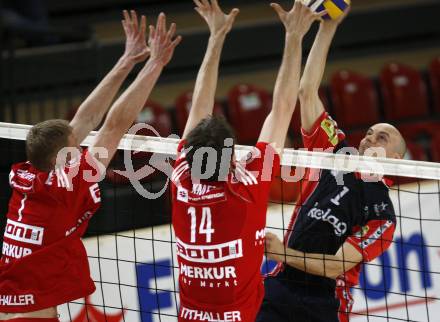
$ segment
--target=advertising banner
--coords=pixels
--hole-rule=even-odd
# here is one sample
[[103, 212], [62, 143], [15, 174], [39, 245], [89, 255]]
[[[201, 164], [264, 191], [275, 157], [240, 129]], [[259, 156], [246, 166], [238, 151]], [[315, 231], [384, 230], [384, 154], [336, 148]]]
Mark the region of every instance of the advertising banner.
[[[397, 216], [397, 228], [392, 246], [384, 255], [371, 263], [365, 264], [361, 278], [360, 285], [353, 290], [355, 302], [351, 322], [413, 321], [438, 321], [440, 314], [440, 236], [440, 199], [438, 182], [426, 182], [422, 184], [414, 184], [391, 190], [392, 199]], [[93, 321], [166, 322], [177, 321], [178, 303], [178, 273], [175, 248], [175, 238], [170, 225], [156, 227], [91, 238], [84, 240], [88, 253], [93, 278], [96, 282], [97, 290], [91, 297], [60, 307], [61, 321], [72, 321], [76, 322]], [[282, 228], [287, 226], [294, 206], [284, 205], [270, 205], [268, 213], [267, 230], [282, 236]], [[276, 263], [268, 263], [262, 266], [263, 274]]]

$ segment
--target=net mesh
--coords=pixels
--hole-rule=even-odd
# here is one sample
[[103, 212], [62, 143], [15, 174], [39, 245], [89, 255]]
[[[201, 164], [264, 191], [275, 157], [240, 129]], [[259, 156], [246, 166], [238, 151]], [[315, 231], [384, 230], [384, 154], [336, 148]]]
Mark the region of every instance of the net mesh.
[[[170, 222], [171, 216], [170, 194], [168, 190], [157, 199], [142, 198], [129, 182], [124, 182], [114, 170], [101, 185], [102, 197], [102, 207], [92, 220], [84, 242], [88, 253], [92, 276], [97, 289], [91, 297], [60, 306], [59, 311], [62, 321], [144, 321], [176, 321], [179, 306], [178, 297], [178, 271], [176, 259], [175, 240]], [[360, 283], [351, 289], [355, 303], [349, 321], [436, 321], [440, 313], [440, 195], [440, 165], [434, 163], [384, 159], [379, 161], [381, 174], [396, 176], [404, 174], [407, 179], [391, 187], [390, 194], [397, 217], [397, 228], [389, 250], [374, 261], [364, 264], [360, 278]], [[299, 173], [302, 167], [340, 171], [372, 172], [369, 158], [301, 151], [286, 150], [281, 164], [293, 173]], [[274, 180], [267, 217], [267, 230], [282, 238], [287, 230], [294, 208], [303, 206], [297, 202], [304, 180], [292, 184], [278, 179]], [[25, 160], [24, 151], [24, 140], [29, 126], [2, 123], [0, 127], [0, 148], [3, 156], [0, 169], [0, 212], [6, 215], [9, 196], [8, 175], [12, 163]], [[174, 156], [178, 140], [127, 136], [121, 142], [119, 154], [111, 168], [118, 169], [118, 163], [123, 157], [123, 151], [143, 151], [139, 155], [141, 160], [152, 153]], [[140, 184], [144, 189], [156, 193], [167, 185], [166, 175], [156, 173]], [[277, 263], [266, 260], [262, 266], [262, 273], [270, 272]], [[250, 147], [238, 147], [238, 157], [247, 153]], [[89, 144], [93, 138], [93, 132], [84, 145]], [[6, 217], [1, 215], [2, 228]]]

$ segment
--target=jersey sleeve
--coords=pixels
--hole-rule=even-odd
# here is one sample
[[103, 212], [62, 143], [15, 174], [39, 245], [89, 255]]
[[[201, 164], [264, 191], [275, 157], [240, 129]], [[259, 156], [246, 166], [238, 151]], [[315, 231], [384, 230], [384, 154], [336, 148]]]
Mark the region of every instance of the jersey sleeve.
[[[70, 161], [64, 172], [69, 176], [72, 176], [71, 183], [71, 187], [66, 188], [64, 195], [66, 206], [76, 211], [71, 212], [81, 217], [87, 212], [94, 213], [99, 207], [101, 199], [100, 191], [98, 183], [102, 180], [102, 176], [98, 169], [98, 162], [85, 148], [79, 158], [74, 160]], [[63, 177], [64, 175], [57, 177]]]
[[[245, 159], [237, 163], [234, 171], [237, 179], [241, 182], [244, 189], [249, 198], [255, 202], [258, 200], [264, 200], [268, 198], [272, 181], [276, 174], [280, 166], [280, 158], [275, 149], [270, 144], [262, 142], [258, 142], [248, 154]], [[243, 196], [245, 193], [242, 192]]]
[[361, 228], [359, 232], [348, 238], [347, 241], [361, 253], [364, 261], [368, 263], [383, 254], [390, 246], [393, 240], [393, 236], [395, 231], [395, 223], [391, 220], [370, 220]]
[[345, 139], [345, 135], [338, 127], [337, 123], [331, 118], [327, 112], [323, 112], [313, 125], [312, 129], [308, 132], [303, 129], [301, 130], [302, 134], [303, 142], [305, 148], [309, 150], [318, 149], [324, 149], [322, 150], [333, 149], [341, 142]]
[[254, 177], [258, 183], [263, 183], [268, 181], [269, 185], [280, 167], [280, 156], [276, 151], [269, 143], [259, 142], [247, 156], [246, 165], [246, 170], [251, 172]]

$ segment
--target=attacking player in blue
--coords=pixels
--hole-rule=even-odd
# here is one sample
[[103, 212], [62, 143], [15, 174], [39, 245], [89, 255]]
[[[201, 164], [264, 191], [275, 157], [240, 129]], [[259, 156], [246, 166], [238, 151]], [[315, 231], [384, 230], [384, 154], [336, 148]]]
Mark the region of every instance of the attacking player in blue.
[[[309, 177], [318, 179], [308, 182], [295, 209], [285, 237], [284, 245], [273, 233], [266, 234], [266, 248], [269, 258], [279, 262], [276, 268], [265, 280], [265, 297], [257, 321], [286, 322], [325, 322], [348, 321], [353, 304], [350, 289], [358, 283], [362, 263], [372, 261], [386, 251], [392, 242], [396, 220], [392, 203], [389, 196], [390, 181], [385, 179], [373, 182], [366, 182], [359, 173], [344, 173], [327, 170], [310, 170]], [[336, 153], [348, 147], [344, 134], [325, 110], [318, 94], [330, 45], [338, 26], [344, 18], [322, 21], [301, 80], [300, 91], [302, 133], [304, 145], [308, 150], [316, 149]], [[406, 151], [405, 141], [397, 129], [389, 124], [376, 124], [369, 129], [359, 148], [360, 155], [367, 154], [370, 148], [381, 148], [386, 157], [399, 159], [403, 157]]]

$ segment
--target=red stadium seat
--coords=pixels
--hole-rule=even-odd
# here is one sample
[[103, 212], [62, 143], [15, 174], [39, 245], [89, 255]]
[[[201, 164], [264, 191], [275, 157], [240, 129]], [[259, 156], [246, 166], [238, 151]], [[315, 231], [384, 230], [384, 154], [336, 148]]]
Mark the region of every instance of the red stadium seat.
[[427, 153], [425, 149], [419, 144], [415, 142], [409, 141], [407, 143], [407, 153], [405, 157], [405, 159], [420, 161], [429, 161], [429, 158]]
[[228, 95], [229, 115], [231, 123], [236, 132], [238, 142], [242, 144], [255, 144], [260, 132], [265, 119], [270, 111], [272, 102], [271, 94], [265, 90], [252, 85], [241, 84], [232, 88]]
[[[136, 120], [136, 123], [144, 123], [152, 127], [150, 128], [143, 128], [136, 132], [137, 135], [151, 136], [156, 137], [159, 135], [161, 137], [168, 137], [171, 133], [171, 122], [168, 112], [159, 104], [152, 101], [148, 101]], [[128, 178], [117, 173], [115, 170], [125, 170], [124, 159], [124, 154], [120, 152], [116, 154], [111, 167], [107, 170], [107, 174], [106, 178], [110, 181], [117, 184], [125, 184], [129, 183]], [[139, 170], [147, 164], [151, 157], [151, 153], [143, 152], [131, 152], [131, 162], [135, 171]], [[161, 173], [157, 170], [146, 176], [142, 176], [138, 178], [141, 182], [150, 181], [156, 178]]]
[[[433, 161], [437, 160], [438, 161], [437, 157], [440, 147], [439, 143], [440, 139], [438, 139], [440, 126], [440, 121], [428, 121], [424, 122], [418, 122], [397, 126], [408, 143], [409, 150], [411, 150], [410, 146], [409, 146], [411, 142], [416, 143], [424, 149], [425, 153], [430, 150]], [[425, 158], [419, 155], [417, 160], [422, 160]]]
[[[176, 117], [177, 127], [180, 136], [182, 135], [188, 118], [191, 107], [193, 91], [187, 91], [179, 96], [176, 100], [175, 104], [176, 110]], [[214, 110], [214, 115], [220, 115], [225, 116], [222, 105], [215, 101]]]
[[396, 120], [407, 119], [417, 117], [428, 116], [428, 103], [426, 86], [419, 71], [418, 71], [411, 67], [405, 65], [394, 63], [392, 63], [385, 66], [381, 72], [380, 78], [382, 94], [384, 98], [385, 112], [387, 119], [392, 120]]
[[[172, 130], [171, 127], [171, 120], [168, 113], [161, 105], [157, 103], [152, 101], [148, 101], [143, 109], [138, 116], [136, 123], [144, 123], [150, 126], [162, 137], [166, 137], [170, 135]], [[148, 136], [158, 136], [154, 131], [145, 129], [146, 130], [142, 130], [137, 134]]]
[[438, 57], [432, 61], [429, 68], [429, 72], [431, 85], [433, 94], [435, 110], [437, 114], [440, 114], [440, 57]]
[[379, 122], [379, 107], [377, 94], [372, 79], [357, 73], [345, 70], [342, 70], [332, 75], [330, 87], [334, 110], [334, 116], [341, 128], [347, 129], [364, 126], [370, 126]]
[[[288, 203], [292, 203], [296, 201], [301, 191], [301, 187], [304, 185], [304, 181], [300, 180], [297, 182], [288, 182], [283, 180], [281, 176], [281, 168], [278, 168], [273, 171], [276, 171], [274, 175], [275, 175], [274, 179], [271, 184], [270, 193], [270, 201], [276, 203], [281, 203], [285, 204]], [[290, 176], [294, 177], [296, 172], [295, 168], [291, 167], [287, 167], [290, 171]], [[284, 168], [284, 166], [281, 167]]]

